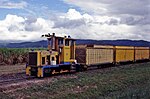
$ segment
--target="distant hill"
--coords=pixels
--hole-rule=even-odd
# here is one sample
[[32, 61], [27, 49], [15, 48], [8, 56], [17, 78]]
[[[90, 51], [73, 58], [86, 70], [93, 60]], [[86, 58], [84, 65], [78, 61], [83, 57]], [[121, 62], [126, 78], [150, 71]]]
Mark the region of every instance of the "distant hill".
[[109, 45], [124, 46], [140, 46], [143, 47], [141, 46], [146, 47], [150, 47], [150, 42], [142, 40], [77, 40], [77, 44], [90, 44], [105, 45]]
[[[90, 44], [105, 45], [111, 45], [126, 46], [137, 46], [150, 47], [150, 42], [142, 40], [87, 40], [89, 39], [85, 40], [81, 39], [77, 39], [76, 43], [77, 45], [84, 44]], [[36, 48], [41, 47], [46, 48], [47, 46], [47, 41], [45, 40], [41, 40], [43, 41], [31, 42], [15, 43], [8, 43], [2, 44], [1, 42], [0, 47], [3, 48], [5, 47], [10, 48]]]
[[0, 44], [0, 47], [3, 48], [34, 48], [43, 47], [47, 47], [47, 41], [43, 40], [43, 41], [32, 42], [28, 42], [16, 43], [9, 43], [2, 45], [4, 44]]

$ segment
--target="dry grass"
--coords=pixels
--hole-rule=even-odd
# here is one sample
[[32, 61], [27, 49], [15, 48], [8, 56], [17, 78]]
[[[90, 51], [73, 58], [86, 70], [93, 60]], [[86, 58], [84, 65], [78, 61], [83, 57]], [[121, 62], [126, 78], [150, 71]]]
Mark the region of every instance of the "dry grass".
[[15, 73], [25, 72], [25, 64], [19, 64], [15, 65], [4, 65], [0, 66], [0, 75], [8, 74]]

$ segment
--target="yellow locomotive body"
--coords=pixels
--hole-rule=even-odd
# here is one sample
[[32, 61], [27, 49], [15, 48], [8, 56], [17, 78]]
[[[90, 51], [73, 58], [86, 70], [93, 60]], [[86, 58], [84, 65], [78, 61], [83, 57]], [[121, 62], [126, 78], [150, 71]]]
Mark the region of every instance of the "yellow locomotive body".
[[40, 77], [43, 77], [47, 75], [58, 73], [67, 72], [71, 71], [71, 69], [75, 67], [76, 60], [75, 59], [75, 40], [69, 37], [56, 37], [54, 33], [52, 34], [54, 35], [43, 35], [47, 37], [48, 41], [48, 50], [35, 51], [31, 51], [29, 52], [29, 56], [28, 63], [26, 67], [26, 74], [28, 75]]

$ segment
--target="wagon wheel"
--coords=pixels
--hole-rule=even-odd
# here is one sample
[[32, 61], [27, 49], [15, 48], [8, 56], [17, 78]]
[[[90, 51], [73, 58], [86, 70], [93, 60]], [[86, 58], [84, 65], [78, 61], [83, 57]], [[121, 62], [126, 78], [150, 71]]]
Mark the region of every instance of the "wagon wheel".
[[87, 65], [81, 65], [84, 72], [85, 71], [86, 71], [88, 67]]

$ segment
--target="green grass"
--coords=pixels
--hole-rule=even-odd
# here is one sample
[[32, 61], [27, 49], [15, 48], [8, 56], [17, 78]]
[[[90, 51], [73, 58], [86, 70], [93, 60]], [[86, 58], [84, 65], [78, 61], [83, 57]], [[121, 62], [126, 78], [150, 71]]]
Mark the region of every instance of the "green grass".
[[13, 55], [17, 56], [28, 53], [31, 49], [36, 50], [46, 50], [46, 48], [0, 48], [0, 54], [4, 56], [4, 58], [7, 58]]
[[4, 57], [10, 57], [10, 55], [18, 55], [26, 53], [28, 50], [29, 49], [21, 48], [0, 48], [0, 52], [3, 56], [4, 54]]
[[18, 90], [12, 93], [8, 94], [9, 97], [14, 98], [20, 97], [20, 94], [22, 98], [41, 99], [56, 98], [67, 99], [117, 99], [149, 99], [150, 97], [150, 63], [139, 63], [141, 64], [136, 64], [126, 65], [118, 67], [115, 67], [104, 69], [93, 70], [74, 74], [74, 76], [76, 77], [60, 78], [50, 83], [46, 82], [41, 85], [35, 85], [25, 89]]

